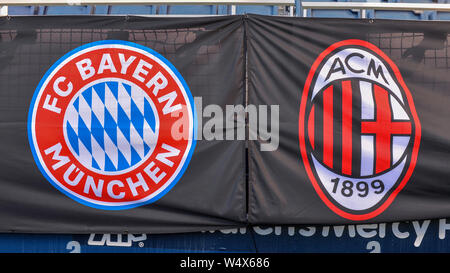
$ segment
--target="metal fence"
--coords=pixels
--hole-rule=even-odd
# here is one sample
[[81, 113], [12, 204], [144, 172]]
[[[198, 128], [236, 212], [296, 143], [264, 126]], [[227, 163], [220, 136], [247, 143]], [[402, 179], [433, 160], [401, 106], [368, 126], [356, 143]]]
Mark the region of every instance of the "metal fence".
[[2, 6], [0, 6], [0, 16], [8, 16], [8, 6], [53, 6], [57, 5], [61, 6], [74, 5], [231, 5], [231, 14], [236, 14], [236, 5], [260, 5], [283, 6], [288, 7], [290, 16], [294, 15], [294, 7], [296, 4], [296, 0], [36, 0], [32, 1], [28, 0], [7, 0], [2, 2]]
[[367, 11], [402, 11], [421, 12], [425, 11], [450, 12], [450, 4], [426, 3], [399, 3], [365, 2], [303, 2], [299, 0], [33, 0], [4, 0], [0, 6], [0, 16], [8, 16], [8, 6], [70, 6], [93, 5], [190, 5], [229, 5], [231, 8], [231, 14], [236, 14], [236, 5], [267, 5], [284, 7], [288, 10], [287, 14], [291, 16], [297, 15], [298, 16], [308, 17], [308, 11], [317, 10], [336, 10], [359, 11], [359, 18], [367, 18]]

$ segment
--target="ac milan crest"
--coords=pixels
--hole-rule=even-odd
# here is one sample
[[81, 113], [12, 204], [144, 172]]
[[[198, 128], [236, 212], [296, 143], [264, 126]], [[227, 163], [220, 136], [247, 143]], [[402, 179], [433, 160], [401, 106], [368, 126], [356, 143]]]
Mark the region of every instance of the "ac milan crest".
[[30, 108], [28, 125], [30, 145], [37, 164], [44, 176], [57, 188], [71, 198], [83, 204], [96, 208], [112, 210], [131, 208], [156, 201], [171, 189], [182, 176], [192, 155], [195, 144], [195, 131], [196, 122], [193, 100], [187, 85], [175, 67], [159, 54], [149, 48], [130, 42], [109, 40], [96, 42], [84, 45], [68, 53], [55, 63], [42, 79], [35, 92]]
[[421, 128], [412, 97], [396, 65], [379, 48], [368, 42], [360, 40], [346, 40], [334, 44], [321, 53], [313, 65], [306, 80], [301, 101], [299, 120], [299, 137], [302, 160], [312, 185], [325, 204], [338, 215], [351, 220], [366, 220], [377, 216], [389, 206], [411, 177], [417, 160], [421, 134]]

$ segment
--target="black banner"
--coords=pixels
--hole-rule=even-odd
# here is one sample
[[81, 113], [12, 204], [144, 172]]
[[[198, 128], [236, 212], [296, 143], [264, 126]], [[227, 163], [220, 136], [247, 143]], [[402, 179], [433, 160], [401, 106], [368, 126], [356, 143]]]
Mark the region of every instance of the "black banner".
[[448, 22], [423, 22], [374, 20], [297, 19], [250, 16], [248, 24], [249, 103], [279, 105], [279, 148], [273, 151], [259, 152], [261, 141], [250, 141], [250, 165], [249, 218], [252, 223], [328, 223], [373, 222], [443, 217], [450, 212], [448, 179], [449, 173], [448, 163], [450, 146], [448, 119], [450, 115], [447, 97], [450, 73], [448, 31]]
[[116, 233], [135, 232], [167, 233], [206, 230], [240, 225], [245, 219], [245, 150], [243, 141], [204, 140], [196, 129], [202, 122], [201, 106], [212, 104], [223, 106], [244, 103], [244, 73], [243, 26], [241, 17], [230, 17], [179, 19], [153, 19], [134, 17], [83, 17], [22, 17], [4, 18], [0, 20], [0, 127], [0, 193], [0, 232], [36, 232], [65, 233], [110, 232]]
[[14, 17], [0, 19], [0, 232], [70, 233], [173, 233], [242, 227], [248, 224], [329, 224], [385, 222], [449, 217], [450, 212], [447, 158], [450, 154], [448, 94], [450, 62], [448, 33], [449, 23], [374, 20], [315, 19], [247, 15], [203, 18], [165, 18], [81, 16], [65, 17]]

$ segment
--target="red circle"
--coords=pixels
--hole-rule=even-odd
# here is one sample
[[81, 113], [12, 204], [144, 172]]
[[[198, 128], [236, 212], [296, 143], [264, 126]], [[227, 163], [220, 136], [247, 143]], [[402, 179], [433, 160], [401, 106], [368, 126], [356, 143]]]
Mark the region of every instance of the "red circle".
[[[191, 121], [189, 100], [185, 96], [175, 75], [160, 62], [141, 51], [131, 50], [130, 47], [114, 45], [114, 46], [107, 45], [93, 48], [74, 57], [69, 57], [68, 61], [63, 63], [51, 74], [46, 83], [40, 90], [40, 98], [35, 104], [34, 129], [36, 149], [42, 158], [41, 162], [56, 180], [69, 190], [91, 201], [98, 201], [112, 204], [137, 201], [147, 197], [156, 192], [168, 182], [179, 169], [179, 163], [186, 159], [185, 151], [189, 148], [191, 140], [188, 135]], [[132, 170], [123, 174], [113, 175], [99, 174], [83, 166], [70, 151], [69, 147], [65, 141], [63, 128], [65, 109], [73, 98], [83, 87], [95, 81], [106, 78], [116, 78], [131, 81], [145, 91], [152, 100], [157, 110], [160, 124], [158, 141], [150, 157]], [[85, 183], [79, 183], [75, 186], [71, 186], [64, 181], [64, 174], [71, 163], [84, 173], [83, 182], [89, 175], [97, 183], [103, 180], [103, 184], [101, 197], [97, 196], [94, 191], [84, 192]], [[161, 175], [163, 171], [166, 175], [157, 183], [146, 177], [147, 190], [143, 187], [136, 187], [136, 196], [127, 185], [127, 178], [134, 182], [138, 181], [140, 175], [145, 176], [145, 168], [154, 162], [152, 170], [157, 167]], [[168, 81], [167, 87], [163, 89], [166, 93], [155, 95], [146, 84], [153, 75], [155, 70], [161, 72]], [[46, 155], [44, 151], [58, 143], [62, 144], [60, 154], [68, 157], [70, 161], [64, 167], [53, 169], [55, 162], [51, 155]], [[170, 114], [164, 114], [164, 108], [167, 102], [159, 102], [158, 98], [167, 93], [173, 91], [178, 95], [171, 105], [180, 104], [182, 108]], [[95, 75], [86, 79], [82, 78], [75, 63], [87, 58], [90, 59], [96, 71]], [[155, 157], [159, 154], [167, 152], [163, 144], [176, 148], [180, 151], [177, 156], [170, 156], [173, 166], [162, 163]], [[136, 60], [143, 60], [152, 66], [147, 75], [139, 74], [146, 80], [142, 82], [132, 75], [140, 61]], [[110, 54], [116, 71], [106, 69], [101, 73], [97, 73], [103, 54]], [[57, 95], [53, 87], [55, 80], [62, 76], [67, 79], [58, 84], [62, 90], [66, 90], [70, 81], [74, 89], [68, 96]], [[124, 197], [119, 200], [109, 195], [107, 191], [107, 183], [117, 180], [121, 181], [125, 187], [113, 186], [113, 192], [116, 196], [121, 192], [125, 193]], [[52, 103], [52, 99], [57, 99], [56, 106], [62, 110], [59, 114], [42, 108], [48, 95], [50, 99], [47, 103]], [[126, 71], [122, 71], [119, 54], [123, 54], [125, 60], [133, 56], [137, 59], [129, 65]], [[177, 135], [171, 134], [175, 124], [186, 129]]]
[[[330, 46], [322, 52], [313, 64], [307, 77], [303, 91], [301, 101], [299, 115], [299, 143], [301, 155], [307, 174], [314, 188], [323, 202], [334, 212], [342, 217], [350, 220], [361, 221], [370, 219], [375, 217], [382, 213], [393, 201], [407, 183], [411, 176], [416, 165], [421, 136], [421, 125], [414, 105], [412, 96], [402, 77], [398, 68], [393, 61], [376, 46], [366, 41], [353, 39], [338, 42]], [[411, 112], [415, 126], [414, 139], [410, 164], [406, 172], [401, 181], [398, 185], [385, 201], [376, 209], [368, 213], [358, 215], [346, 212], [339, 208], [331, 202], [322, 190], [317, 181], [313, 173], [307, 154], [306, 147], [305, 124], [306, 105], [312, 81], [317, 69], [324, 58], [337, 48], [349, 45], [355, 45], [365, 47], [374, 52], [386, 61], [392, 69], [406, 96]]]

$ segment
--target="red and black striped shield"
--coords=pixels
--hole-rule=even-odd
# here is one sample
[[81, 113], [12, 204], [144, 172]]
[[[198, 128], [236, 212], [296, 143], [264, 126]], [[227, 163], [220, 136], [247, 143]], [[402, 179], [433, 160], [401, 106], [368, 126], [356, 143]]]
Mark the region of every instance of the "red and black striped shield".
[[301, 100], [299, 120], [299, 136], [301, 155], [309, 178], [315, 190], [328, 207], [340, 216], [352, 220], [366, 220], [377, 216], [389, 206], [411, 177], [417, 160], [421, 134], [420, 123], [414, 105], [412, 95], [405, 84], [397, 67], [390, 58], [374, 45], [362, 40], [346, 40], [334, 44], [321, 53], [311, 68], [305, 84]]

